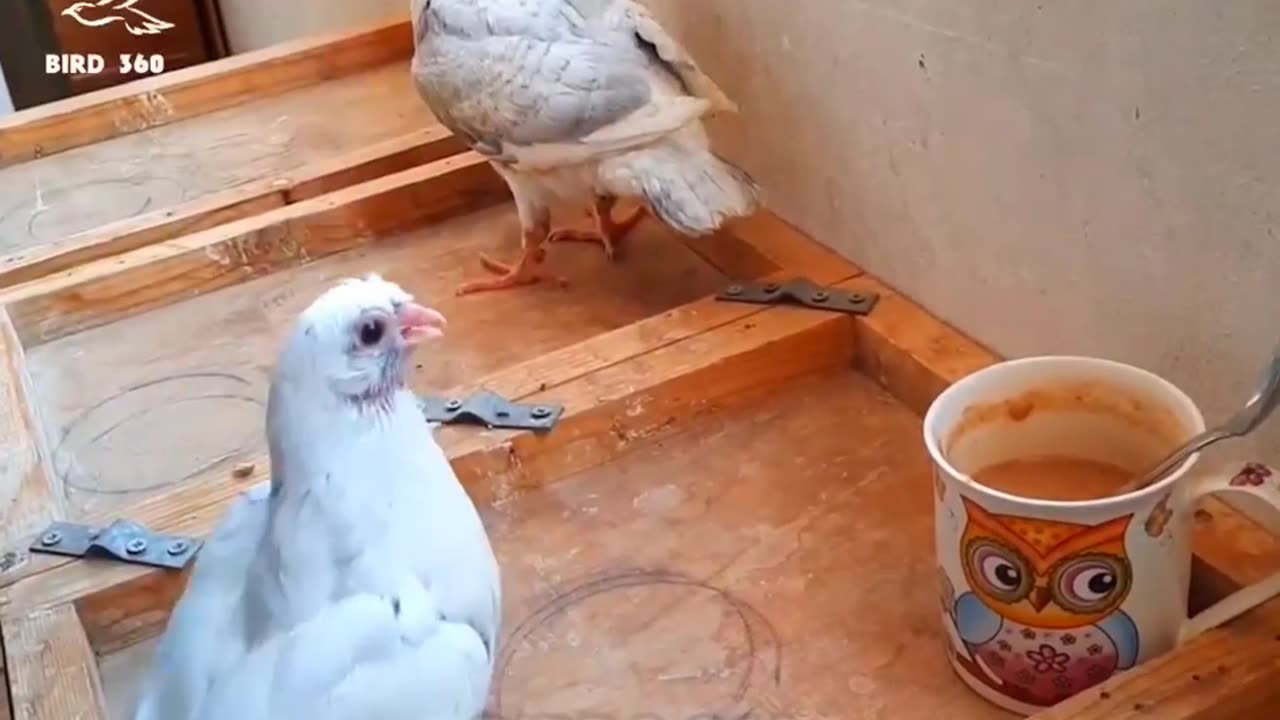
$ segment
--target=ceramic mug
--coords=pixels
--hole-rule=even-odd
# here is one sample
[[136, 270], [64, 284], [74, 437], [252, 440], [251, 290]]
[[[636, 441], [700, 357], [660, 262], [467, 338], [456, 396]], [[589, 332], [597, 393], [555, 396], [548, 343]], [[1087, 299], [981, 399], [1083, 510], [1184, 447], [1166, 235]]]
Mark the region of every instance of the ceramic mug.
[[1210, 495], [1248, 495], [1280, 514], [1280, 477], [1261, 464], [1251, 464], [1235, 475], [1196, 474], [1197, 454], [1164, 480], [1135, 492], [1093, 500], [1059, 501], [1025, 498], [977, 484], [971, 474], [1006, 460], [1056, 455], [1106, 462], [1134, 472], [1150, 466], [1176, 444], [1205, 428], [1202, 414], [1186, 394], [1158, 375], [1120, 363], [1085, 357], [1053, 356], [1014, 360], [990, 366], [955, 383], [934, 401], [924, 419], [924, 439], [934, 465], [935, 531], [947, 649], [951, 665], [968, 686], [994, 704], [1028, 716], [1154, 657], [1280, 593], [1280, 573], [1236, 593], [1192, 618], [1187, 617], [1193, 513], [1199, 500]]

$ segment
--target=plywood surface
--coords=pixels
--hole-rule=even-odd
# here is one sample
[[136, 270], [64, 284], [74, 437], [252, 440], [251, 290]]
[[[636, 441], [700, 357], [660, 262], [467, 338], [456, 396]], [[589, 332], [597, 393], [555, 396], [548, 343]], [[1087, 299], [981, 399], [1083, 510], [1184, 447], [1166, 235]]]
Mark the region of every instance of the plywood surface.
[[[934, 582], [928, 463], [917, 442], [919, 419], [863, 376], [844, 373], [794, 385], [763, 405], [704, 417], [673, 437], [539, 490], [483, 509], [504, 572], [504, 648], [493, 696], [503, 717], [733, 717], [752, 709], [762, 717], [931, 720], [945, 707], [950, 720], [1010, 717], [977, 698], [957, 681], [945, 663]], [[108, 705], [128, 708], [139, 662], [150, 650], [150, 643], [103, 661]]]
[[570, 280], [568, 290], [554, 282], [520, 291], [458, 298], [452, 292], [463, 277], [481, 272], [477, 260], [481, 250], [502, 258], [517, 251], [518, 226], [513, 209], [500, 207], [384, 239], [378, 243], [28, 349], [27, 364], [53, 465], [72, 514], [121, 507], [200, 474], [231, 467], [264, 451], [262, 417], [270, 371], [282, 336], [307, 304], [339, 278], [376, 271], [402, 284], [421, 301], [439, 308], [452, 322], [445, 341], [424, 349], [412, 381], [418, 390], [440, 392], [505, 367], [650, 316], [715, 291], [724, 281], [720, 274], [651, 222], [645, 225], [626, 261], [610, 264], [596, 247], [563, 244], [552, 249], [548, 267]]
[[405, 63], [397, 63], [174, 123], [96, 143], [0, 170], [0, 256], [64, 239], [68, 236], [143, 213], [190, 201], [240, 184], [278, 174], [432, 124], [434, 119], [412, 90]]

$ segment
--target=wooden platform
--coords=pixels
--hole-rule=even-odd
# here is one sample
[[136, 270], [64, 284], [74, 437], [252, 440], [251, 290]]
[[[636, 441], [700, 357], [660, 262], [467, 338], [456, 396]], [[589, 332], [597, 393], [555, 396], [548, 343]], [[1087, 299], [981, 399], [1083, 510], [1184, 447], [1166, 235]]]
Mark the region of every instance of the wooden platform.
[[[339, 277], [380, 270], [450, 317], [449, 336], [418, 358], [412, 382], [417, 391], [459, 395], [482, 387], [522, 401], [564, 403], [567, 413], [549, 435], [448, 426], [437, 433], [485, 517], [504, 571], [505, 635], [492, 708], [503, 717], [596, 716], [818, 718], [1009, 718], [968, 691], [945, 665], [933, 559], [929, 465], [920, 440], [920, 415], [942, 388], [997, 358], [877, 280], [766, 212], [706, 240], [685, 242], [647, 221], [616, 264], [591, 247], [554, 246], [547, 265], [566, 280], [499, 294], [453, 297], [459, 279], [478, 273], [478, 252], [511, 255], [518, 245], [514, 213], [500, 178], [423, 113], [404, 77], [407, 27], [393, 26], [303, 43], [165, 76], [167, 84], [124, 86], [0, 124], [0, 186], [15, 187], [46, 172], [85, 179], [99, 160], [160, 143], [172, 178], [189, 166], [207, 169], [170, 196], [144, 189], [101, 208], [84, 195], [88, 216], [71, 213], [16, 251], [26, 256], [0, 269], [0, 543], [0, 633], [4, 648], [0, 705], [21, 720], [128, 718], [137, 678], [183, 584], [184, 575], [112, 561], [59, 558], [25, 551], [33, 536], [53, 519], [102, 524], [123, 517], [165, 532], [207, 533], [235, 494], [267, 478], [262, 419], [267, 377], [284, 329], [310, 300]], [[1280, 601], [1039, 716], [1045, 718], [1275, 718], [1280, 698]], [[1206, 602], [1280, 565], [1280, 541], [1217, 503], [1201, 514], [1196, 604]], [[714, 295], [734, 280], [795, 277], [881, 295], [869, 316], [716, 301]], [[307, 130], [291, 154], [266, 152], [257, 167], [190, 150], [198, 139], [248, 134], [281, 112]], [[145, 96], [167, 98], [175, 115], [157, 126], [125, 131], [102, 119]], [[365, 99], [371, 121], [357, 131], [314, 106]], [[364, 60], [341, 74], [329, 58], [345, 54]]]

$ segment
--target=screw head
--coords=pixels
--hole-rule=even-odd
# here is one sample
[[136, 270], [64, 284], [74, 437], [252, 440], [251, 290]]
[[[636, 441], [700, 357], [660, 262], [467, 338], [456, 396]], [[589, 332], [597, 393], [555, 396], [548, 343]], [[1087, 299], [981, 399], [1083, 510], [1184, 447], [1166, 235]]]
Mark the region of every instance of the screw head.
[[445, 406], [446, 410], [451, 411], [455, 411], [459, 410], [462, 406], [462, 402], [456, 399], [452, 399], [447, 402]]
[[812, 294], [811, 299], [815, 302], [826, 302], [829, 298], [828, 292], [822, 291], [818, 291]]
[[170, 544], [167, 549], [168, 554], [172, 556], [177, 556], [186, 552], [189, 547], [189, 543], [184, 540], [177, 540]]
[[551, 409], [543, 406], [533, 407], [531, 414], [534, 419], [547, 419], [551, 414]]
[[848, 302], [851, 304], [858, 304], [863, 302], [867, 299], [863, 294], [859, 293], [853, 293], [848, 296]]
[[780, 290], [780, 285], [777, 283], [769, 283], [764, 286], [765, 292], [772, 293], [776, 292]]
[[726, 290], [726, 294], [733, 296], [741, 295], [744, 291], [744, 287], [738, 284], [734, 284], [729, 286]]
[[139, 554], [143, 552], [147, 549], [148, 545], [147, 541], [142, 538], [135, 538], [127, 543], [126, 550], [129, 554]]
[[62, 538], [61, 532], [55, 530], [44, 534], [41, 538], [41, 544], [45, 546], [51, 546], [56, 545], [61, 542]]

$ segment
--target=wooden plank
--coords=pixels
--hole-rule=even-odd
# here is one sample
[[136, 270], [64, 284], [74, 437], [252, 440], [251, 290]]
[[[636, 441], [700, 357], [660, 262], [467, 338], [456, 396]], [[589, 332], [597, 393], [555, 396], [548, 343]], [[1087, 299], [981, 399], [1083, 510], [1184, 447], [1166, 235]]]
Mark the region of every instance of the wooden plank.
[[366, 147], [344, 155], [308, 165], [291, 174], [248, 183], [176, 206], [143, 214], [77, 234], [56, 242], [36, 245], [0, 258], [0, 288], [34, 280], [90, 262], [269, 211], [441, 159], [465, 151], [465, 146], [443, 127], [437, 125]]
[[[534, 393], [557, 387], [583, 376], [691, 336], [749, 316], [761, 310], [762, 306], [718, 302], [708, 297], [488, 375], [451, 390], [454, 394], [466, 394], [477, 388], [488, 388], [515, 400], [527, 399]], [[245, 479], [228, 478], [219, 473], [183, 484], [170, 491], [154, 496], [126, 511], [116, 511], [104, 516], [90, 515], [82, 519], [88, 523], [107, 523], [123, 516], [153, 527], [170, 527], [192, 510], [211, 503], [221, 503], [258, 480], [253, 477]], [[739, 227], [742, 237], [726, 236], [719, 242], [717, 251], [722, 258], [753, 257], [760, 277], [772, 272], [770, 279], [790, 278], [791, 270], [781, 271], [763, 255], [789, 243], [804, 243], [808, 240], [769, 218], [766, 213]], [[21, 546], [9, 549], [18, 556], [8, 569], [0, 568], [0, 588], [75, 561], [58, 556], [42, 555], [31, 556], [22, 549], [32, 538], [25, 538]], [[806, 269], [818, 282], [833, 282], [861, 272], [844, 263]], [[259, 458], [255, 465], [266, 468], [266, 458]]]
[[997, 355], [939, 320], [923, 308], [881, 281], [869, 277], [864, 279], [864, 290], [880, 293], [881, 299], [874, 312], [858, 323], [862, 342], [859, 349], [858, 368], [878, 382], [919, 415], [923, 415], [931, 403], [946, 387], [962, 378], [999, 360]]
[[804, 276], [821, 283], [820, 276], [849, 277], [862, 272], [855, 264], [805, 235], [776, 214], [766, 211], [760, 211], [749, 217], [732, 221], [725, 229], [708, 237], [686, 240], [686, 247], [732, 278], [751, 278], [760, 276], [762, 267], [781, 268], [788, 271], [784, 279]]
[[379, 235], [499, 201], [510, 196], [506, 185], [481, 156], [467, 152], [248, 218], [88, 264], [0, 292], [0, 304], [8, 307], [21, 341], [28, 347], [132, 315], [311, 261], [374, 241]]
[[1124, 720], [1158, 718], [1162, 720], [1247, 720], [1278, 717], [1280, 710], [1280, 638], [1280, 604], [1274, 601], [1263, 611], [1252, 613], [1227, 626], [1198, 637], [1179, 650], [1149, 661], [1138, 668], [1034, 716], [1035, 720]]
[[61, 514], [49, 462], [49, 453], [43, 443], [25, 366], [23, 349], [8, 314], [0, 307], [0, 567], [15, 563], [17, 558], [12, 549], [13, 543], [36, 532]]
[[283, 92], [410, 57], [412, 53], [412, 36], [408, 21], [308, 38], [41, 105], [0, 119], [0, 168], [112, 138], [172, 123], [267, 95]]
[[[557, 402], [566, 404], [566, 413], [557, 429], [547, 436], [505, 431], [477, 432], [445, 427], [439, 434], [462, 480], [479, 503], [499, 503], [567, 474], [593, 467], [673, 430], [691, 416], [728, 404], [757, 400], [800, 376], [849, 365], [853, 352], [851, 316], [785, 307], [776, 308], [716, 303], [723, 313], [740, 313], [740, 319], [665, 345], [617, 364], [605, 356], [604, 367], [558, 386], [549, 386], [524, 398], [527, 402]], [[31, 577], [8, 587], [0, 597], [0, 605], [27, 610], [68, 601], [80, 601], [91, 637], [105, 647], [118, 647], [122, 637], [133, 641], [162, 628], [163, 613], [142, 595], [163, 600], [177, 593], [157, 590], [157, 583], [182, 583], [182, 577], [131, 566], [77, 561]], [[255, 466], [254, 475], [239, 484], [224, 481], [222, 491], [197, 503], [172, 504], [157, 514], [155, 505], [135, 518], [161, 530], [207, 534], [234, 495], [250, 484], [265, 480], [265, 458]], [[530, 389], [540, 373], [525, 369], [505, 380]], [[633, 329], [622, 329], [623, 338], [638, 335]], [[119, 608], [129, 608], [133, 616], [121, 616]], [[681, 313], [686, 323], [696, 311]]]
[[106, 720], [105, 702], [96, 659], [74, 607], [66, 604], [23, 615], [2, 617], [0, 621], [12, 696], [11, 701], [14, 720], [52, 720], [57, 719]]
[[492, 707], [494, 717], [640, 720], [708, 718], [890, 720], [994, 720], [1005, 717], [955, 679], [947, 663], [933, 585], [936, 580], [930, 466], [920, 447], [919, 418], [867, 378], [855, 372], [837, 372], [790, 383], [759, 404], [712, 413], [683, 425], [679, 434], [594, 469], [561, 479], [552, 488], [522, 496], [485, 517], [503, 572], [504, 633]]

